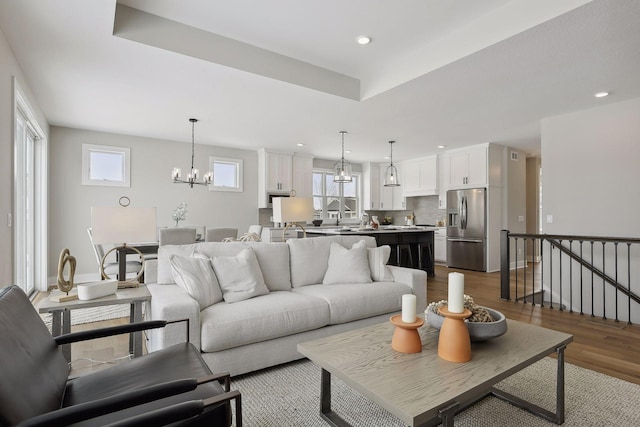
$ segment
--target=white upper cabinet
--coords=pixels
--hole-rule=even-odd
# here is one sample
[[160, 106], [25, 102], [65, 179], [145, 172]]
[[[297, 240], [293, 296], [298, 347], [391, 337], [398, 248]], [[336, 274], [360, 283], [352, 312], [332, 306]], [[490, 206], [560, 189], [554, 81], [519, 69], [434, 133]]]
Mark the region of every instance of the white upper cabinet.
[[296, 197], [312, 197], [313, 177], [313, 157], [299, 154], [294, 154], [292, 161], [292, 188], [296, 193]]
[[366, 210], [380, 210], [380, 195], [381, 191], [380, 182], [381, 182], [380, 175], [380, 168], [379, 164], [373, 163], [365, 163], [362, 165], [363, 171], [362, 177], [363, 189], [363, 208]]
[[266, 177], [267, 191], [272, 192], [279, 192], [288, 193], [293, 189], [292, 184], [293, 155], [287, 154], [266, 152]]
[[403, 161], [402, 166], [403, 174], [401, 177], [402, 190], [404, 197], [415, 196], [426, 196], [438, 194], [438, 164], [437, 155], [427, 157]]
[[[498, 187], [502, 187], [502, 162], [504, 154], [504, 147], [493, 144], [481, 144], [457, 150], [451, 150], [446, 153], [448, 160], [449, 169], [447, 189], [454, 189], [491, 186]], [[443, 156], [443, 162], [447, 163], [445, 159]], [[441, 191], [443, 187], [441, 184]]]

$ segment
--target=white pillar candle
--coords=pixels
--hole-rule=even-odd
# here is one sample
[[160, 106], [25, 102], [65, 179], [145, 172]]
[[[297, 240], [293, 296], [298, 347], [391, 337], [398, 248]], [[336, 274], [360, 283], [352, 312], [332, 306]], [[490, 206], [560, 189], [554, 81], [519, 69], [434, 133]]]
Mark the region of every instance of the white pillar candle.
[[453, 313], [462, 313], [464, 309], [464, 274], [453, 272], [448, 274], [448, 310]]
[[414, 323], [416, 320], [416, 296], [412, 294], [403, 294], [402, 297], [402, 316], [401, 318], [403, 322], [408, 323]]

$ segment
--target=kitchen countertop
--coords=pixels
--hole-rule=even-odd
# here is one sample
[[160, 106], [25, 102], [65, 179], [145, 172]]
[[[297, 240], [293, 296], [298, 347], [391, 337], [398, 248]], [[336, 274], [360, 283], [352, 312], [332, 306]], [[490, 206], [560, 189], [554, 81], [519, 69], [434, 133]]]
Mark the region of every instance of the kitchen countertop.
[[358, 227], [350, 227], [345, 227], [330, 228], [310, 227], [306, 228], [307, 233], [324, 234], [328, 235], [343, 234], [373, 234], [396, 233], [402, 232], [403, 233], [412, 233], [438, 230], [438, 227], [403, 226], [382, 226], [378, 229], [368, 228], [361, 229]]

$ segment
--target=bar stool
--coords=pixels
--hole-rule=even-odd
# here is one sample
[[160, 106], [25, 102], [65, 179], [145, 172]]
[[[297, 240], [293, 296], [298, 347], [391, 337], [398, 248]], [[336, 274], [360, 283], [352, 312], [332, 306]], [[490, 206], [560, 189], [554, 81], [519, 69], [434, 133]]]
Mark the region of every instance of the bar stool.
[[[397, 258], [397, 265], [399, 266], [406, 267], [410, 265], [411, 269], [412, 267], [413, 269], [414, 265], [412, 254], [411, 247], [409, 244], [398, 244], [397, 246], [397, 250], [396, 254]], [[401, 261], [402, 259], [403, 252], [407, 252], [407, 257], [408, 263], [403, 265]]]
[[[433, 259], [433, 247], [432, 243], [428, 242], [418, 243], [418, 268], [426, 271], [429, 276], [435, 276], [434, 265], [432, 261]], [[429, 262], [424, 267], [424, 258], [425, 254], [428, 258]], [[423, 253], [426, 251], [426, 254]]]

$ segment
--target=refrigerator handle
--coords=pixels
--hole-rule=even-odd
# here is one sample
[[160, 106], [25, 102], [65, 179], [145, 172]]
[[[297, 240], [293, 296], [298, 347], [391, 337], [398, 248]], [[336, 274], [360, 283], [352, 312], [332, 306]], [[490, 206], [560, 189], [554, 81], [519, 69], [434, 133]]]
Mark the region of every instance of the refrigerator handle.
[[467, 225], [467, 197], [463, 195], [461, 202], [461, 227], [463, 230], [466, 229]]

